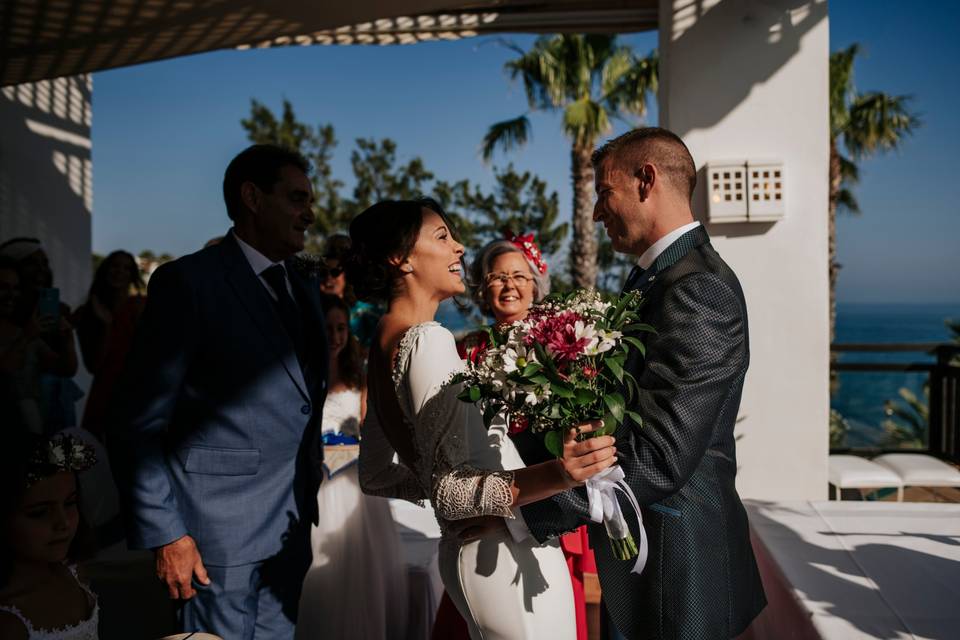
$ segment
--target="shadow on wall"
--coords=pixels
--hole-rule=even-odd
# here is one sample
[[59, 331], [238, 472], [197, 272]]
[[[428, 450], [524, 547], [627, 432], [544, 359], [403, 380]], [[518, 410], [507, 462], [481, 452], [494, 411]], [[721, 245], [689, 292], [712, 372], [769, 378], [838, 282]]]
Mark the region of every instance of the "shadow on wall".
[[[673, 12], [661, 12], [661, 51], [666, 51], [666, 67], [673, 57], [682, 69], [702, 67], [704, 71], [695, 78], [695, 94], [686, 88], [671, 92], [669, 75], [665, 76], [661, 89], [661, 99], [669, 100], [670, 108], [661, 110], [664, 126], [677, 129], [670, 121], [669, 112], [679, 113], [684, 126], [676, 131], [682, 138], [692, 131], [715, 127], [751, 95], [755, 88], [769, 80], [800, 51], [802, 37], [828, 17], [826, 0], [721, 0], [708, 8], [705, 0], [675, 3]], [[696, 217], [705, 225], [712, 236], [736, 237], [765, 235], [775, 223], [737, 223], [709, 224], [706, 215], [706, 173], [701, 166], [693, 200]], [[781, 103], [772, 104], [771, 109], [783, 108]], [[702, 164], [707, 158], [696, 158]], [[734, 39], [738, 46], [729, 46]]]
[[45, 245], [63, 301], [74, 306], [84, 299], [91, 275], [91, 257], [92, 165], [90, 135], [92, 87], [90, 76], [78, 76], [4, 88], [0, 91], [0, 177], [0, 241], [13, 237], [26, 236], [39, 238]]

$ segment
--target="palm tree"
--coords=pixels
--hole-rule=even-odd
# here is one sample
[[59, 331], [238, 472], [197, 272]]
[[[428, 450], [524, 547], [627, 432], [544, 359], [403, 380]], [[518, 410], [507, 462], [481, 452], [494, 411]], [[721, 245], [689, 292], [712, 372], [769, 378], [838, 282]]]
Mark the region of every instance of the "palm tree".
[[[856, 43], [846, 49], [832, 53], [830, 59], [830, 94], [829, 237], [830, 327], [831, 343], [834, 338], [836, 311], [835, 287], [840, 266], [836, 260], [836, 216], [838, 209], [859, 215], [860, 209], [851, 187], [858, 182], [859, 172], [857, 162], [877, 153], [898, 148], [905, 138], [921, 124], [919, 118], [906, 109], [911, 96], [902, 95], [894, 96], [879, 92], [857, 93], [853, 81], [853, 65], [860, 48]], [[847, 154], [841, 153], [841, 146]]]
[[[520, 56], [504, 64], [512, 79], [522, 78], [530, 111], [563, 111], [562, 128], [571, 142], [571, 170], [573, 193], [573, 239], [570, 254], [572, 285], [581, 288], [595, 288], [598, 273], [597, 262], [598, 245], [595, 225], [592, 219], [594, 174], [590, 159], [598, 138], [611, 130], [610, 119], [644, 115], [646, 111], [647, 92], [656, 92], [658, 60], [655, 51], [645, 58], [639, 58], [630, 47], [617, 43], [616, 36], [600, 35], [562, 34], [539, 37], [528, 52], [508, 43]], [[529, 137], [530, 123], [525, 115], [493, 124], [483, 139], [482, 154], [488, 161], [497, 147], [507, 150], [525, 144]]]

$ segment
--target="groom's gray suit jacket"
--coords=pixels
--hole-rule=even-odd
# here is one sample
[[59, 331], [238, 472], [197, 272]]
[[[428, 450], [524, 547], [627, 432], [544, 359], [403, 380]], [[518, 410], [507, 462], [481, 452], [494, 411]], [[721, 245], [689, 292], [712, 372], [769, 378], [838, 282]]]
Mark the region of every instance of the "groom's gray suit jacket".
[[[650, 545], [649, 557], [642, 575], [629, 573], [633, 563], [615, 559], [603, 525], [590, 524], [590, 537], [596, 556], [604, 601], [618, 629], [630, 640], [660, 639], [713, 640], [737, 636], [763, 608], [766, 602], [750, 541], [747, 517], [735, 488], [736, 462], [734, 431], [749, 354], [746, 305], [738, 279], [710, 244], [704, 227], [696, 227], [671, 244], [643, 274], [628, 281], [627, 290], [640, 289], [644, 295], [643, 318], [659, 332], [639, 335], [647, 347], [646, 359], [634, 354], [627, 364], [642, 390], [630, 408], [643, 416], [643, 426], [628, 420], [615, 433], [619, 461], [639, 502]], [[578, 489], [523, 507], [523, 515], [532, 533], [541, 541], [589, 522], [585, 491]], [[621, 500], [631, 528], [636, 527], [631, 508]]]

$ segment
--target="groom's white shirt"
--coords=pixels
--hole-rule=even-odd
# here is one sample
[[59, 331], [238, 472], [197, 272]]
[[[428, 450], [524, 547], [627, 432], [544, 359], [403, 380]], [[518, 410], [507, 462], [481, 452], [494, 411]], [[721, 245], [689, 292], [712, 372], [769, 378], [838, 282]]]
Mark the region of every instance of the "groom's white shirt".
[[689, 231], [701, 225], [700, 221], [695, 221], [677, 228], [670, 232], [658, 240], [645, 251], [637, 260], [637, 264], [643, 269], [648, 269], [665, 250], [679, 238]]

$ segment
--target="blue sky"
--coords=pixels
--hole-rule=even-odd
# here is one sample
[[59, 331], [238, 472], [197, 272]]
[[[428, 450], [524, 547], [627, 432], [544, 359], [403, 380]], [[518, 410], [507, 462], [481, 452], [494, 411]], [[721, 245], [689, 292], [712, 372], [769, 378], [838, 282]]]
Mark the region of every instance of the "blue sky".
[[[334, 160], [334, 174], [350, 183], [349, 155], [356, 137], [389, 137], [396, 140], [401, 161], [419, 155], [440, 180], [467, 178], [489, 186], [493, 170], [479, 160], [479, 142], [490, 123], [525, 112], [523, 89], [506, 78], [501, 65], [514, 54], [487, 38], [449, 43], [430, 43], [401, 47], [319, 47], [217, 52], [99, 73], [94, 76], [93, 145], [94, 167], [94, 251], [104, 253], [117, 248], [181, 254], [192, 252], [228, 227], [220, 192], [222, 172], [230, 158], [248, 143], [238, 121], [247, 115], [253, 97], [278, 110], [283, 98], [291, 100], [301, 120], [334, 124], [340, 144]], [[858, 194], [864, 216], [841, 218], [838, 227], [840, 261], [844, 264], [838, 294], [842, 302], [960, 302], [960, 209], [952, 196], [960, 139], [960, 122], [954, 114], [960, 92], [952, 78], [960, 55], [960, 3], [945, 0], [914, 5], [886, 0], [833, 0], [830, 4], [832, 49], [860, 41], [867, 53], [856, 68], [857, 88], [911, 94], [925, 124], [900, 152], [864, 162]], [[559, 194], [563, 211], [570, 210], [569, 148], [555, 115], [533, 115], [533, 138], [524, 150], [495, 159], [541, 175]], [[643, 54], [656, 47], [655, 31], [623, 38]], [[533, 40], [525, 36], [513, 39], [523, 46]], [[645, 120], [656, 123], [655, 107]], [[628, 127], [618, 122], [614, 134]]]

